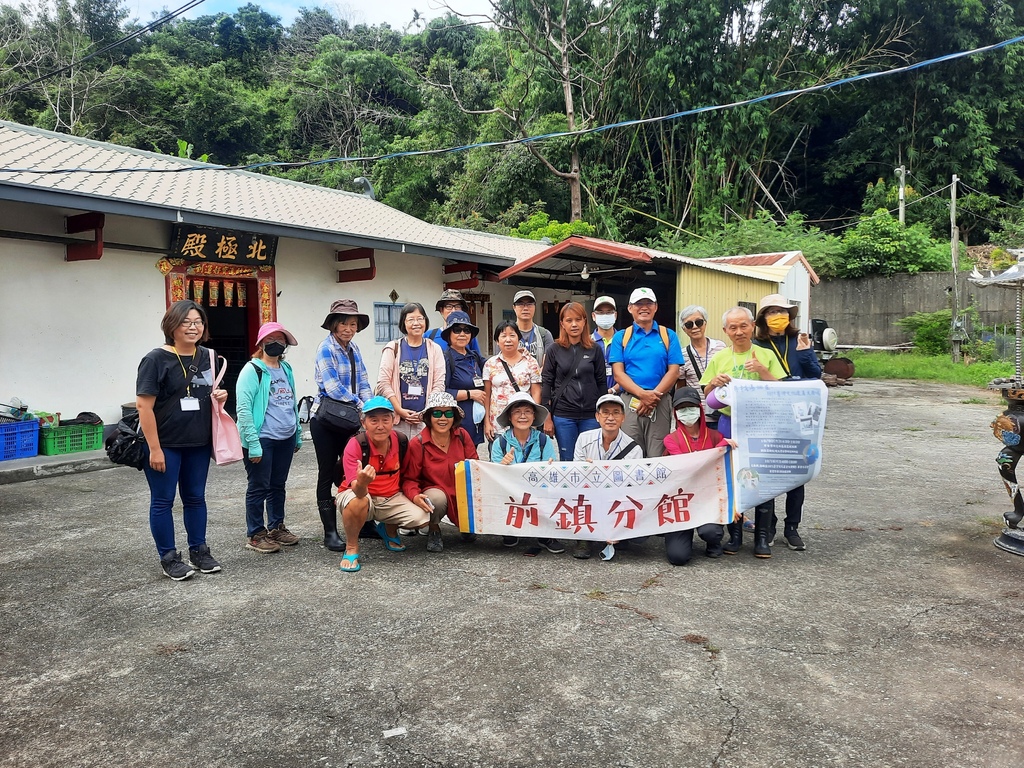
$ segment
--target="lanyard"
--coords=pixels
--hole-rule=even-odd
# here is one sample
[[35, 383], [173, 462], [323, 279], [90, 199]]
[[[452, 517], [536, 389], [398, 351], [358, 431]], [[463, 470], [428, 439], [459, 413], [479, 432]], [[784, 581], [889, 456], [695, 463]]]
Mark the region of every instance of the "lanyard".
[[[181, 367], [186, 385], [186, 396], [191, 398], [191, 389], [189, 376], [178, 352], [177, 352], [176, 347], [172, 347]], [[190, 363], [190, 369], [194, 367], [198, 372], [198, 368], [195, 364], [195, 360], [198, 353], [198, 346], [193, 354]]]
[[[602, 457], [602, 460], [611, 460], [616, 453], [623, 440], [624, 434], [620, 431], [619, 435]], [[603, 444], [603, 439], [600, 435], [598, 439], [599, 450]]]
[[684, 439], [689, 453], [707, 449], [710, 438], [709, 432], [705, 430], [699, 430], [699, 436], [694, 444], [683, 425], [681, 425], [678, 430]]
[[784, 352], [780, 353], [778, 348], [775, 344], [774, 340], [769, 336], [769, 342], [788, 376], [791, 372], [790, 367], [787, 360], [789, 347], [788, 342], [788, 337], [785, 345]]

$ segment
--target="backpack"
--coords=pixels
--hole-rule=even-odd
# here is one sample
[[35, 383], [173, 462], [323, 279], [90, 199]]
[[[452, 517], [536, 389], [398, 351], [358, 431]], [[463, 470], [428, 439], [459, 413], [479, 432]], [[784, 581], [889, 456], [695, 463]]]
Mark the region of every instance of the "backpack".
[[[363, 466], [368, 466], [370, 457], [370, 444], [365, 432], [361, 432], [353, 437], [361, 448], [361, 459]], [[403, 465], [408, 448], [409, 440], [403, 433], [397, 431], [393, 433], [397, 436], [398, 441], [399, 469]], [[395, 474], [401, 470], [380, 471], [376, 474], [387, 475]]]
[[[670, 345], [667, 327], [659, 324], [659, 334], [667, 352], [670, 350]], [[622, 347], [625, 350], [633, 334], [634, 325], [632, 324], [623, 332]]]
[[[505, 433], [500, 433], [497, 438], [501, 451], [504, 456], [508, 451], [508, 444]], [[541, 431], [540, 434], [539, 444], [540, 454], [542, 458], [547, 442], [547, 437], [545, 433]], [[524, 463], [528, 457], [528, 453], [524, 458]]]

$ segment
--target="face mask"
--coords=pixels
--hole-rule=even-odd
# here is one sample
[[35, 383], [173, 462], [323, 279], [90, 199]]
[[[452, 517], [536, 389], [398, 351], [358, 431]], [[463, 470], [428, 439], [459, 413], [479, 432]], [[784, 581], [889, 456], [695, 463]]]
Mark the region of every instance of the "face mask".
[[766, 319], [767, 328], [775, 335], [784, 333], [790, 324], [790, 319], [788, 315], [779, 315]]
[[616, 314], [596, 314], [594, 317], [595, 322], [598, 327], [605, 330], [612, 328], [615, 324], [616, 318]]
[[287, 345], [281, 342], [275, 342], [266, 343], [263, 348], [265, 353], [269, 356], [274, 357], [279, 357], [285, 352]]
[[699, 407], [686, 407], [678, 409], [675, 411], [677, 419], [683, 424], [689, 426], [695, 424], [701, 418], [702, 412]]

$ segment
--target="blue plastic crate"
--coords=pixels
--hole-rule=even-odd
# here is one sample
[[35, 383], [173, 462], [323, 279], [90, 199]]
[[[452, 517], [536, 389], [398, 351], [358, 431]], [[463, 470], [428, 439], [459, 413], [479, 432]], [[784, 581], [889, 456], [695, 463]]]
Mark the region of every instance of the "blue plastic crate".
[[20, 458], [35, 457], [38, 453], [39, 424], [36, 420], [10, 423], [0, 423], [0, 461]]

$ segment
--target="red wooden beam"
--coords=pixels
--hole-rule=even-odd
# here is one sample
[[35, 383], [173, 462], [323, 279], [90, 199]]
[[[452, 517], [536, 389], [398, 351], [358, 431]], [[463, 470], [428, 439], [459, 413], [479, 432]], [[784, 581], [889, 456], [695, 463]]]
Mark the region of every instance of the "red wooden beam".
[[479, 267], [479, 265], [471, 262], [460, 262], [453, 264], [445, 265], [443, 269], [444, 274], [451, 274], [461, 272], [475, 272]]
[[377, 274], [373, 248], [357, 248], [346, 251], [336, 251], [336, 261], [343, 263], [358, 261], [368, 261], [370, 265], [360, 268], [338, 270], [338, 277], [337, 282], [342, 283], [373, 280]]
[[480, 283], [480, 280], [475, 277], [462, 280], [446, 282], [444, 284], [445, 289], [450, 289], [463, 290], [477, 287]]
[[97, 260], [102, 257], [103, 249], [103, 241], [102, 232], [106, 217], [101, 213], [90, 212], [65, 218], [65, 232], [71, 234], [85, 232], [90, 230], [94, 231], [94, 240], [80, 243], [66, 244], [65, 262], [87, 260]]

